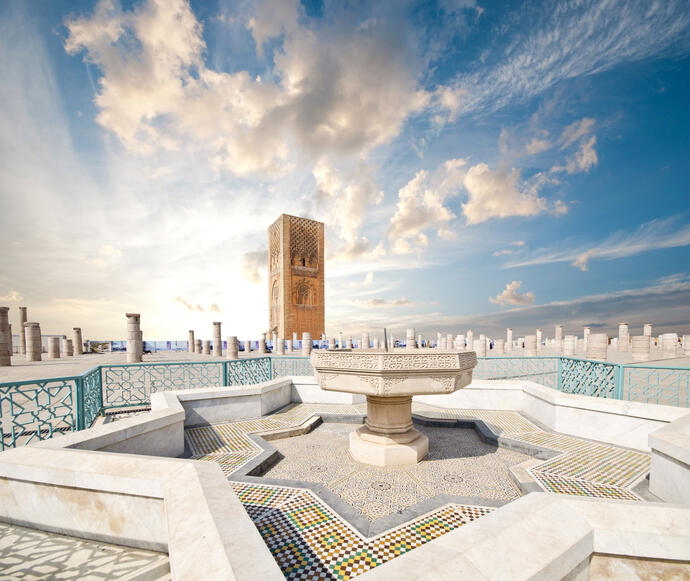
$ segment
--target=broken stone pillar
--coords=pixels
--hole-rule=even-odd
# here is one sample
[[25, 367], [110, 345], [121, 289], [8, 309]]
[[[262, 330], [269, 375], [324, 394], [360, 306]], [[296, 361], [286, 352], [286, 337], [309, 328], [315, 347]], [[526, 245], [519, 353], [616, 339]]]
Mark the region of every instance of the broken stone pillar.
[[652, 324], [644, 324], [643, 329], [643, 335], [651, 338], [652, 336]]
[[575, 353], [576, 343], [576, 337], [572, 335], [567, 335], [564, 340], [563, 345], [563, 355], [569, 357], [574, 357]]
[[65, 354], [65, 356], [73, 356], [74, 354], [73, 341], [74, 340], [65, 338], [63, 344], [63, 350]]
[[127, 323], [127, 363], [136, 363], [142, 361], [143, 346], [142, 343], [140, 327], [140, 314], [134, 313], [126, 313]]
[[285, 342], [282, 337], [278, 337], [276, 340], [276, 346], [277, 354], [280, 355], [284, 355], [285, 353]]
[[512, 351], [513, 347], [513, 332], [512, 328], [507, 328], [506, 333], [505, 351]]
[[27, 307], [19, 307], [20, 315], [20, 326], [19, 330], [20, 340], [20, 354], [25, 356], [27, 351], [26, 350], [26, 345], [25, 324], [28, 320], [27, 315]]
[[667, 333], [661, 335], [661, 340], [662, 358], [672, 358], [676, 356], [676, 350], [678, 343], [678, 337], [676, 333]]
[[370, 341], [368, 333], [362, 333], [361, 336], [361, 340], [360, 349], [367, 350], [370, 348]]
[[468, 330], [466, 340], [467, 344], [467, 348], [470, 349], [474, 350], [474, 334], [472, 330]]
[[312, 349], [312, 338], [311, 333], [305, 332], [302, 335], [302, 356], [308, 357], [311, 353]]
[[245, 355], [251, 353], [251, 341], [245, 340], [244, 343], [244, 349]]
[[640, 336], [632, 336], [632, 359], [637, 362], [648, 361], [650, 357], [650, 341], [648, 336], [642, 335]]
[[266, 354], [267, 352], [266, 339], [266, 335], [267, 334], [263, 333], [258, 343], [258, 353], [261, 354]]
[[440, 340], [439, 349], [444, 350], [448, 349], [447, 348], [447, 341], [446, 337], [442, 336]]
[[73, 330], [73, 341], [74, 351], [75, 355], [82, 355], [84, 351], [83, 350], [83, 346], [82, 331], [80, 327], [74, 327]]
[[353, 342], [352, 337], [348, 337], [346, 341], [346, 349], [348, 349], [352, 350], [353, 348]]
[[618, 335], [617, 350], [620, 352], [627, 352], [629, 345], [629, 328], [627, 323], [620, 323], [619, 326]]
[[330, 337], [328, 341], [328, 349], [331, 350], [335, 350], [336, 348], [336, 341], [335, 337]]
[[446, 349], [451, 350], [453, 349], [453, 335], [451, 334], [447, 334], [446, 337]]
[[466, 345], [465, 341], [466, 341], [465, 335], [460, 334], [457, 338], [458, 349], [464, 351], [466, 347]]
[[589, 334], [586, 354], [586, 358], [595, 360], [604, 361], [607, 359], [608, 342], [608, 336], [605, 334]]
[[524, 354], [525, 356], [534, 357], [537, 355], [537, 340], [536, 335], [527, 335], [525, 338], [525, 345]]
[[537, 351], [542, 351], [543, 333], [542, 329], [537, 329], [536, 331], [537, 347]]
[[410, 349], [412, 350], [417, 347], [415, 337], [415, 328], [406, 328], [406, 349]]
[[60, 358], [60, 337], [49, 337], [48, 344], [48, 359], [56, 359]]
[[221, 322], [213, 322], [213, 356], [218, 357], [222, 357], [222, 343], [221, 326]]
[[486, 357], [486, 342], [481, 340], [475, 340], [473, 344], [473, 349], [475, 352], [477, 357]]
[[338, 347], [341, 349], [345, 348], [344, 347], [344, 342], [343, 333], [339, 331]]
[[557, 342], [563, 339], [563, 325], [556, 325], [555, 328], [555, 338]]
[[211, 353], [211, 341], [209, 340], [202, 340], [202, 353], [205, 355], [210, 355]]
[[505, 340], [501, 339], [496, 339], [494, 343], [494, 348], [493, 350], [496, 355], [501, 355], [505, 353]]
[[586, 352], [589, 337], [591, 332], [591, 328], [589, 327], [584, 327], [583, 334], [583, 348]]
[[202, 352], [202, 340], [198, 339], [196, 339], [195, 342], [195, 353], [197, 354], [201, 354]]
[[189, 329], [188, 334], [188, 352], [194, 353], [195, 349], [195, 344], [194, 331]]
[[26, 322], [24, 326], [26, 342], [26, 361], [42, 361], [42, 342], [40, 326], [38, 322]]
[[4, 307], [0, 307], [0, 366], [11, 366], [11, 333], [9, 325], [9, 307]]
[[239, 344], [238, 340], [236, 336], [227, 336], [227, 359], [239, 359]]

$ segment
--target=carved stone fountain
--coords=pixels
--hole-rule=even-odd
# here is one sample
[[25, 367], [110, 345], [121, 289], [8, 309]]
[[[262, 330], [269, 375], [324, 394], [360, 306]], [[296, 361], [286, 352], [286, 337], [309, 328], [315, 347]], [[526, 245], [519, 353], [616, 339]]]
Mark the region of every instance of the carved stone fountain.
[[367, 416], [365, 425], [350, 434], [350, 452], [356, 461], [379, 466], [414, 464], [422, 460], [428, 454], [429, 442], [426, 436], [414, 428], [411, 415], [412, 395], [451, 393], [470, 384], [477, 360], [474, 352], [400, 350], [388, 351], [363, 350], [359, 351], [325, 350], [312, 352], [311, 359], [320, 387], [325, 390], [367, 395]]

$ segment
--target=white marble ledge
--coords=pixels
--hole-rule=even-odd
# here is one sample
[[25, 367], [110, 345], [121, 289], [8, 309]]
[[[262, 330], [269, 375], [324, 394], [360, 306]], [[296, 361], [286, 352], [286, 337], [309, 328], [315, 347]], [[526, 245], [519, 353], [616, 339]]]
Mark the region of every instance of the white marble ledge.
[[[657, 451], [682, 463], [690, 470], [690, 415], [686, 415], [668, 424], [649, 434], [649, 443], [653, 451]], [[690, 487], [690, 480], [687, 485]]]
[[638, 418], [663, 422], [670, 422], [686, 415], [690, 415], [690, 409], [631, 401], [600, 398], [577, 394], [569, 394], [529, 381], [522, 383], [523, 389], [527, 394], [556, 406], [573, 408], [618, 415], [634, 418]]
[[196, 389], [171, 391], [166, 393], [172, 395], [182, 402], [187, 401], [228, 398], [251, 395], [260, 395], [292, 385], [292, 379], [283, 377], [249, 386], [230, 386], [208, 387]]

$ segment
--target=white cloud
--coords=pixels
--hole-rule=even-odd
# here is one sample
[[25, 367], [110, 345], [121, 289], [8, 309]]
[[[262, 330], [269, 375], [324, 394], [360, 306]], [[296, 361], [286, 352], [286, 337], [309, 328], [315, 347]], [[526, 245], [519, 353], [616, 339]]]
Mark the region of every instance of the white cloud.
[[354, 172], [344, 177], [329, 163], [321, 160], [313, 170], [313, 176], [316, 182], [316, 192], [314, 196], [319, 215], [324, 218], [329, 227], [335, 227], [335, 233], [343, 243], [342, 247], [329, 252], [329, 256], [349, 260], [357, 259], [368, 253], [380, 256], [385, 252], [382, 245], [372, 248], [368, 240], [359, 236], [367, 208], [372, 205], [378, 205], [383, 199], [383, 192], [372, 176], [367, 166], [361, 163]]
[[559, 141], [561, 149], [564, 149], [579, 139], [591, 133], [595, 123], [595, 119], [586, 117], [573, 123], [564, 128]]
[[373, 282], [374, 278], [374, 273], [375, 272], [371, 271], [367, 273], [363, 282], [364, 285], [369, 285]]
[[567, 173], [572, 174], [582, 172], [587, 172], [598, 163], [598, 157], [594, 147], [596, 140], [596, 136], [591, 136], [588, 140], [582, 143], [579, 149], [573, 156], [568, 158], [566, 166]]
[[462, 159], [447, 160], [432, 176], [426, 171], [419, 171], [398, 193], [398, 201], [395, 214], [390, 221], [389, 238], [394, 253], [405, 254], [428, 245], [428, 237], [424, 231], [428, 229], [435, 229], [439, 236], [446, 238], [452, 237], [453, 233], [448, 227], [449, 222], [456, 216], [444, 204], [446, 199], [455, 195], [459, 192], [465, 172], [466, 161]]
[[147, 0], [127, 12], [108, 0], [101, 0], [92, 15], [68, 20], [65, 47], [70, 55], [84, 51], [86, 60], [95, 64], [101, 72], [95, 102], [99, 112], [96, 121], [114, 133], [128, 150], [147, 155], [159, 150], [202, 151], [212, 165], [241, 176], [257, 172], [281, 175], [293, 167], [294, 146], [314, 157], [347, 154], [359, 155], [398, 136], [407, 117], [425, 108], [430, 96], [419, 88], [411, 44], [405, 41], [404, 24], [392, 15], [362, 29], [345, 19], [324, 20], [317, 25], [302, 15], [299, 3], [268, 0], [257, 5], [248, 25], [260, 51], [270, 39], [281, 37], [273, 55], [274, 67], [269, 81], [251, 77], [247, 71], [226, 73], [209, 68], [204, 59], [205, 46], [201, 27], [187, 1], [158, 2]]
[[0, 301], [5, 302], [18, 302], [23, 300], [23, 298], [19, 292], [12, 290], [14, 291], [10, 291], [7, 295], [0, 296]]
[[634, 62], [653, 57], [677, 57], [687, 54], [690, 49], [690, 13], [684, 0], [669, 0], [659, 3], [586, 0], [581, 2], [549, 4], [517, 7], [518, 12], [509, 16], [513, 23], [505, 32], [521, 29], [524, 33], [499, 44], [500, 36], [493, 42], [501, 48], [485, 58], [485, 66], [475, 72], [466, 73], [457, 77], [451, 88], [462, 95], [455, 114], [459, 115], [474, 111], [499, 109], [511, 103], [525, 102], [565, 80], [605, 71], [625, 62]]
[[547, 139], [543, 139], [533, 138], [526, 146], [526, 152], [530, 155], [535, 155], [543, 152], [549, 149], [553, 144]]
[[619, 231], [594, 246], [590, 245], [583, 245], [573, 248], [558, 250], [541, 249], [536, 251], [530, 256], [525, 256], [521, 259], [505, 264], [503, 268], [509, 268], [552, 263], [567, 262], [584, 271], [588, 270], [589, 262], [593, 260], [612, 260], [632, 256], [649, 251], [667, 248], [681, 247], [690, 245], [690, 224], [680, 224], [681, 216], [673, 216], [665, 219], [656, 219], [642, 224], [633, 232]]
[[509, 248], [498, 250], [493, 252], [493, 256], [497, 256], [497, 257], [501, 256], [510, 255], [515, 253], [526, 247], [526, 242], [521, 240], [517, 241], [513, 241], [509, 244], [517, 248]]
[[355, 303], [359, 306], [369, 308], [373, 308], [382, 307], [387, 308], [391, 307], [412, 306], [415, 304], [406, 298], [393, 299], [373, 298], [365, 301], [356, 300]]
[[263, 281], [268, 262], [267, 255], [267, 250], [252, 251], [244, 253], [242, 257], [242, 273], [247, 280], [253, 284], [259, 284]]
[[532, 291], [521, 294], [518, 292], [522, 285], [522, 281], [511, 281], [513, 282], [507, 283], [505, 289], [496, 295], [496, 297], [489, 297], [490, 302], [504, 306], [507, 305], [530, 305], [535, 303], [535, 296]]

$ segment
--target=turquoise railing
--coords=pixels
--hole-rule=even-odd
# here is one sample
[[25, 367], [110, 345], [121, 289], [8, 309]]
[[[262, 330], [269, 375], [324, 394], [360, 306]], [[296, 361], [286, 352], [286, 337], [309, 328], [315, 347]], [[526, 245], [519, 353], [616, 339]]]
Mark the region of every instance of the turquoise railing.
[[[77, 376], [0, 383], [0, 450], [51, 437], [56, 433], [89, 428], [98, 415], [113, 409], [149, 406], [151, 394], [159, 391], [189, 389], [216, 386], [250, 385], [280, 377], [313, 375], [313, 369], [307, 357], [283, 356], [214, 361], [143, 363], [99, 365]], [[503, 380], [530, 380], [565, 392], [604, 398], [622, 399], [690, 408], [690, 368], [652, 366], [625, 365], [567, 357], [508, 357], [479, 358], [474, 373], [474, 379]]]

